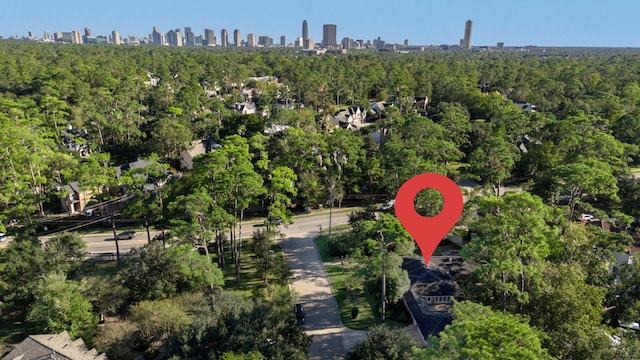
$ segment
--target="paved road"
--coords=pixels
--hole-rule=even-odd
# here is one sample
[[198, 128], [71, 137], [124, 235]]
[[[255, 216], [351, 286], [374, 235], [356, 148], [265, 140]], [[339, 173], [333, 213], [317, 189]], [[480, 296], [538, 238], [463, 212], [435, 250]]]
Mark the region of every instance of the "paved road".
[[[281, 243], [286, 259], [292, 268], [293, 276], [290, 289], [298, 295], [298, 302], [303, 304], [305, 311], [305, 331], [314, 337], [310, 348], [310, 359], [343, 359], [347, 350], [366, 337], [366, 331], [357, 331], [348, 329], [342, 325], [337, 304], [332, 292], [329, 280], [318, 252], [315, 246], [314, 238], [319, 235], [319, 224], [326, 230], [328, 226], [328, 214], [322, 216], [314, 216], [305, 221], [299, 220], [293, 225], [283, 231], [287, 236]], [[332, 226], [348, 223], [347, 213], [338, 214], [334, 213], [332, 217]]]

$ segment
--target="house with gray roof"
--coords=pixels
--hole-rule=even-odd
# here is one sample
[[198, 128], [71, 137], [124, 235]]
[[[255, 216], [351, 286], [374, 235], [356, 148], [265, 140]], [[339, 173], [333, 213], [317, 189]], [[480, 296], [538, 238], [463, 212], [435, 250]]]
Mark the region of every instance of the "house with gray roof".
[[71, 339], [68, 333], [65, 331], [59, 334], [51, 334], [31, 335], [13, 348], [2, 360], [22, 360], [45, 359], [68, 360], [109, 360], [105, 354], [101, 354], [95, 349], [88, 349], [81, 338], [74, 340]]

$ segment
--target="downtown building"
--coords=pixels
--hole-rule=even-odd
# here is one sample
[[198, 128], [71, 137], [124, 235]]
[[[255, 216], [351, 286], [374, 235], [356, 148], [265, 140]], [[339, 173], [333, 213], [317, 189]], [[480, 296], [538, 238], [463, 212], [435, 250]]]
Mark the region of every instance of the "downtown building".
[[323, 27], [323, 34], [322, 47], [324, 48], [337, 47], [337, 26], [334, 24], [324, 24]]

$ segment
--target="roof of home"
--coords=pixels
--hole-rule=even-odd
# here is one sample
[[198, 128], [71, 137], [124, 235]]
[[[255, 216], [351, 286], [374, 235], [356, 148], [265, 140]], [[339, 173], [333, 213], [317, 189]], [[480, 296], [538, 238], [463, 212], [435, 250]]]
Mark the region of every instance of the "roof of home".
[[109, 360], [105, 354], [99, 354], [96, 349], [89, 350], [81, 338], [74, 340], [71, 339], [68, 333], [65, 331], [59, 334], [53, 334], [31, 335], [19, 344], [8, 354], [2, 360], [21, 360], [45, 358], [52, 358], [66, 360]]

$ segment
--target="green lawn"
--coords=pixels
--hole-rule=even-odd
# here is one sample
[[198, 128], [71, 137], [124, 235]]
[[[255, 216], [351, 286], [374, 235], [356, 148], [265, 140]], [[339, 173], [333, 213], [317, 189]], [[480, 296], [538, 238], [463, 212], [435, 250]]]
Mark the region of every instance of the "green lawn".
[[[344, 325], [352, 329], [365, 330], [372, 326], [380, 323], [379, 319], [375, 316], [369, 303], [365, 297], [361, 296], [356, 300], [354, 304], [347, 297], [347, 292], [345, 286], [346, 282], [349, 278], [353, 269], [353, 265], [345, 265], [343, 270], [343, 266], [339, 265], [327, 265], [325, 269], [329, 277], [334, 294], [339, 308], [341, 320]], [[358, 315], [354, 320], [351, 316], [351, 310], [355, 304], [358, 309]]]
[[[222, 270], [224, 277], [224, 284], [223, 289], [247, 298], [268, 298], [276, 292], [288, 291], [288, 287], [275, 283], [271, 277], [268, 278], [268, 285], [265, 287], [264, 281], [257, 272], [253, 264], [254, 253], [249, 251], [246, 241], [241, 253], [240, 274], [240, 282], [236, 282], [235, 269], [230, 257], [226, 257], [226, 267]], [[281, 248], [277, 245], [273, 245], [271, 248], [277, 256], [283, 256]]]

